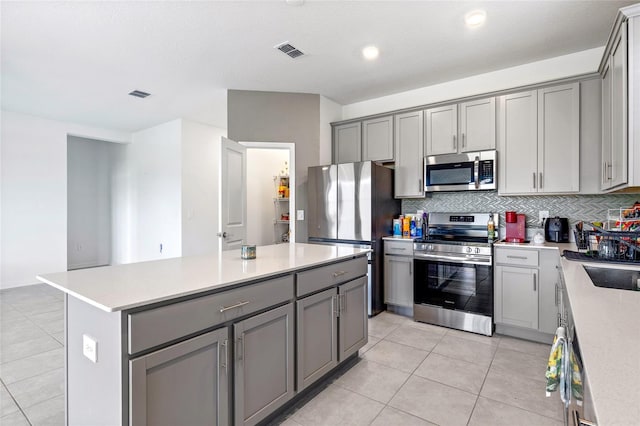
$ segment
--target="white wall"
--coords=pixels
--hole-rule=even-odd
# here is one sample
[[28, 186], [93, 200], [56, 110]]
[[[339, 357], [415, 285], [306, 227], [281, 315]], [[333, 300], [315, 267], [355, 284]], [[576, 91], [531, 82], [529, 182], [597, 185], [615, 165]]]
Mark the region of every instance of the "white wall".
[[218, 229], [218, 177], [221, 137], [226, 135], [226, 130], [193, 122], [182, 120], [182, 255], [186, 256], [203, 254], [217, 251], [219, 246]]
[[[278, 194], [274, 176], [279, 175], [284, 168], [284, 162], [290, 163], [288, 149], [273, 149], [247, 148], [247, 240], [248, 244], [264, 245], [276, 243], [276, 234], [274, 228], [276, 226], [280, 234], [288, 230], [285, 225], [273, 225], [275, 215], [273, 198]], [[281, 211], [287, 211], [288, 203], [283, 203]]]
[[320, 96], [320, 130], [319, 163], [320, 165], [331, 164], [332, 160], [332, 129], [330, 123], [342, 120], [342, 105], [341, 105], [323, 96]]
[[[136, 262], [181, 256], [182, 250], [181, 232], [182, 220], [181, 195], [182, 188], [181, 173], [181, 120], [175, 120], [132, 134], [132, 144], [128, 147], [128, 153], [132, 190], [131, 194], [133, 225], [130, 230], [131, 238], [131, 261]], [[159, 251], [162, 243], [162, 253]]]
[[343, 106], [343, 119], [354, 118], [438, 102], [496, 91], [509, 89], [597, 71], [603, 52], [604, 46], [566, 55], [469, 77], [382, 97]]
[[111, 181], [112, 155], [111, 150], [112, 146], [122, 148], [123, 145], [70, 136], [67, 145], [67, 260], [69, 269], [105, 265], [109, 264], [111, 260]]
[[67, 164], [66, 153], [67, 135], [72, 135], [117, 142], [128, 142], [130, 137], [128, 133], [50, 120], [8, 111], [1, 111], [1, 151], [0, 207], [1, 211], [0, 236], [1, 251], [0, 266], [0, 288], [6, 288], [37, 283], [35, 276], [42, 273], [64, 271], [67, 267], [67, 188], [66, 184]]

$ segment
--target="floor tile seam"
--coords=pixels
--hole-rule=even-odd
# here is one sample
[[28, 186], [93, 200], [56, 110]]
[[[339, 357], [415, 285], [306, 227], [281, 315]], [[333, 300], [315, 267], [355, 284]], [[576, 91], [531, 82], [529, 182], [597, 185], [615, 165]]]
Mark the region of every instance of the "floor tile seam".
[[[412, 374], [394, 367], [366, 358], [362, 358], [362, 360], [366, 360], [368, 363], [372, 363], [378, 366], [380, 366], [394, 370], [401, 373], [406, 374], [410, 376]], [[353, 366], [355, 367], [357, 364]]]
[[34, 321], [27, 315], [25, 315], [27, 320], [28, 320], [38, 328], [50, 337], [54, 339], [56, 342], [57, 343], [64, 345], [60, 342], [48, 331]]
[[[500, 340], [494, 344], [495, 343], [488, 343], [481, 340], [471, 338], [467, 337], [463, 337], [463, 335], [458, 334], [454, 334], [457, 332], [462, 330], [452, 329], [448, 329], [445, 335], [449, 335], [449, 336], [467, 341], [471, 341], [471, 342], [483, 344], [483, 345], [493, 347], [493, 346], [498, 347], [500, 343]], [[465, 333], [469, 333], [473, 336], [481, 336], [479, 335], [471, 332], [467, 332]], [[491, 338], [488, 335], [487, 338]]]
[[[430, 381], [434, 382], [459, 390], [478, 396], [480, 393], [480, 391], [476, 394], [468, 390], [459, 388], [459, 387], [444, 382], [432, 377], [428, 377], [422, 376], [414, 372], [412, 375], [422, 379], [430, 380]], [[483, 378], [483, 382], [484, 384], [484, 380]], [[482, 387], [480, 387], [481, 391]]]
[[[406, 384], [414, 375], [412, 372], [407, 378], [385, 405], [385, 407], [390, 407], [403, 413], [407, 414], [424, 421], [435, 424], [436, 423], [432, 421], [424, 418], [407, 412], [395, 406], [391, 405], [390, 404], [400, 391]], [[416, 376], [420, 378], [422, 377], [418, 376]]]
[[[57, 395], [53, 397], [40, 401], [37, 403], [25, 408], [25, 410], [31, 408], [35, 407], [35, 406], [43, 404], [57, 398], [60, 398], [60, 396], [64, 396], [64, 394], [62, 395]], [[25, 417], [31, 426], [32, 425], [33, 425], [28, 415], [23, 411]]]
[[537, 412], [530, 409], [525, 408], [514, 405], [507, 402], [498, 400], [484, 395], [479, 395], [479, 397], [495, 402], [510, 406], [510, 407], [515, 408], [549, 419], [559, 422], [563, 423], [563, 419], [559, 419], [554, 417], [551, 417], [548, 415]]
[[19, 411], [28, 423], [29, 425], [33, 424], [28, 417], [24, 411], [21, 405], [18, 403], [13, 394], [3, 380], [0, 377], [0, 382], [7, 392], [18, 409]]
[[[461, 361], [485, 367], [484, 363], [473, 362], [454, 356], [448, 354], [444, 354], [436, 351], [436, 347], [434, 347], [434, 349], [429, 353], [434, 353], [438, 355], [456, 360]], [[486, 368], [490, 368], [491, 362], [488, 367]], [[493, 360], [490, 361], [493, 362]]]
[[[18, 380], [10, 382], [7, 382], [6, 377], [3, 377], [2, 370], [1, 366], [5, 364], [0, 364], [0, 379], [2, 379], [4, 383], [9, 384], [13, 384], [23, 380], [39, 376], [40, 375], [45, 374], [60, 368], [64, 368], [64, 364], [60, 367], [55, 367], [30, 376], [24, 377]], [[5, 363], [6, 364], [13, 362], [21, 361], [44, 354], [55, 351], [61, 348], [55, 348], [57, 349], [46, 350], [48, 351], [38, 353], [38, 354], [31, 355], [27, 357]]]
[[[509, 348], [502, 347], [498, 347], [498, 349], [500, 349], [503, 351], [509, 351], [524, 355], [538, 359], [539, 359], [539, 355], [538, 354], [534, 354], [530, 352], [527, 352]], [[551, 347], [552, 346], [548, 347], [551, 348]]]
[[501, 373], [505, 373], [522, 377], [524, 377], [529, 381], [534, 381], [540, 384], [541, 384], [543, 388], [545, 386], [547, 381], [544, 377], [544, 371], [540, 372], [540, 376], [542, 376], [541, 378], [533, 377], [526, 377], [518, 372], [519, 371], [515, 371], [505, 368], [501, 367], [497, 365], [493, 365], [493, 360], [492, 363], [490, 367], [490, 369], [492, 368], [497, 371]]
[[36, 375], [18, 380], [14, 382], [8, 383], [7, 382], [3, 380], [3, 382], [7, 388], [8, 390], [9, 388], [8, 384], [9, 385], [14, 385], [18, 384], [27, 380], [31, 380], [38, 377], [53, 373], [54, 372], [60, 370], [64, 373], [64, 366], [60, 366], [62, 367], [57, 367], [51, 370], [46, 371]]
[[[533, 354], [529, 351], [528, 351], [517, 349], [510, 347], [506, 347], [502, 346], [502, 340], [499, 344], [499, 347], [506, 350], [511, 350], [513, 351], [531, 355]], [[550, 351], [551, 345], [548, 346], [548, 347]], [[545, 344], [540, 344], [543, 345]]]

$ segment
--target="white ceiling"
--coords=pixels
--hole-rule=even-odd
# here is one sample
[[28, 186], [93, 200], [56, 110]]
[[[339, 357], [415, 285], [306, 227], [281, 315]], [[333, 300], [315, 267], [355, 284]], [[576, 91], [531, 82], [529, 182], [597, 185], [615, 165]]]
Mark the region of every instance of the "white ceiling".
[[[2, 108], [67, 121], [122, 130], [139, 130], [180, 117], [226, 128], [226, 89], [319, 93], [341, 104], [346, 104], [604, 45], [618, 9], [635, 1], [500, 1], [482, 2], [460, 1], [307, 1], [301, 6], [291, 6], [281, 1], [139, 2], [1, 2], [1, 46]], [[474, 31], [464, 27], [463, 16], [476, 7], [487, 10], [487, 23]], [[294, 61], [272, 47], [285, 40], [309, 55]], [[359, 50], [369, 43], [380, 47], [380, 58], [374, 62], [365, 62]], [[134, 88], [153, 94], [144, 101], [127, 95]]]

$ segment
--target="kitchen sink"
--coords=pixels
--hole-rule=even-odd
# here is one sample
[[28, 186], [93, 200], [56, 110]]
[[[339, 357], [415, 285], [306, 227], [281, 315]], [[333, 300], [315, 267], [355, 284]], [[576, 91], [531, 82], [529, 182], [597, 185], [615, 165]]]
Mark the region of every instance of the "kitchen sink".
[[620, 289], [625, 290], [640, 291], [640, 270], [634, 270], [610, 268], [583, 266], [595, 286], [607, 288]]

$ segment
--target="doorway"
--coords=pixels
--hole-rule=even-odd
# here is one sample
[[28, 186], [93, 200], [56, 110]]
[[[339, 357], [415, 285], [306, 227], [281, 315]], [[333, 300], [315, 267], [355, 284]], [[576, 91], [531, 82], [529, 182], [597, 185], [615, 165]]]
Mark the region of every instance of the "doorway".
[[280, 142], [239, 142], [247, 148], [247, 243], [258, 245], [277, 244], [295, 240], [295, 144]]
[[117, 203], [113, 195], [117, 190], [118, 183], [113, 179], [122, 160], [123, 145], [115, 143], [68, 135], [67, 140], [67, 269], [70, 270], [109, 265], [113, 263], [114, 241], [114, 232], [112, 223], [114, 219], [113, 210]]

